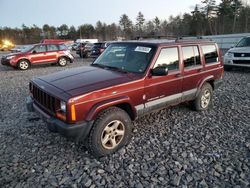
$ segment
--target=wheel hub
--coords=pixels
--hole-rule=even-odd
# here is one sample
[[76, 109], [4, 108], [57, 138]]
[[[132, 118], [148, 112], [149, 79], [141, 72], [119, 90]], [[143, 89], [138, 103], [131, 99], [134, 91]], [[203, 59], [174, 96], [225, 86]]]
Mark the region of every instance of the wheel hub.
[[111, 122], [104, 128], [104, 129], [102, 133], [101, 138], [102, 146], [106, 149], [113, 149], [117, 146], [119, 145], [123, 138], [125, 133], [125, 128], [124, 124], [120, 121], [119, 120], [115, 120]]

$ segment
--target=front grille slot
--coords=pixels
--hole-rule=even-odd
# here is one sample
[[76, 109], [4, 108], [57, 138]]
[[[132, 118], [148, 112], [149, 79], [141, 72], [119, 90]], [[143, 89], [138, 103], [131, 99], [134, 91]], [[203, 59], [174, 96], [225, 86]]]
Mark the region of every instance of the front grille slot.
[[236, 64], [246, 64], [250, 65], [250, 60], [233, 60], [233, 63]]
[[250, 57], [250, 53], [234, 53], [234, 57]]
[[47, 93], [39, 88], [37, 86], [33, 85], [32, 92], [34, 100], [43, 107], [47, 110], [52, 113], [56, 113], [56, 111], [57, 107], [60, 102], [59, 100], [52, 96]]

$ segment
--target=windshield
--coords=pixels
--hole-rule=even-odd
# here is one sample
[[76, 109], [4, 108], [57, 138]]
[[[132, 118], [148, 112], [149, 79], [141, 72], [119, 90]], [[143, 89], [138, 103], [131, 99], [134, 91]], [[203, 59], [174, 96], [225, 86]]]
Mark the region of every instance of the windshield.
[[21, 51], [22, 52], [27, 52], [33, 48], [35, 46], [33, 45], [27, 45], [29, 46], [25, 46]]
[[150, 46], [141, 44], [125, 43], [117, 43], [115, 44], [111, 44], [101, 55], [93, 64], [93, 66], [97, 66], [111, 68], [115, 68], [116, 70], [120, 70], [133, 73], [144, 73], [149, 64], [150, 63], [155, 51], [155, 47]]
[[235, 46], [238, 47], [250, 47], [250, 37], [245, 38], [241, 39], [237, 45]]

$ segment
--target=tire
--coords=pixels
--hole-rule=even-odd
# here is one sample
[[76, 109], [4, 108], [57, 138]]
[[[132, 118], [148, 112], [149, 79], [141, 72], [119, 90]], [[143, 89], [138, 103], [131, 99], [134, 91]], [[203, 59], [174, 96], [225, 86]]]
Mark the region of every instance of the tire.
[[204, 83], [204, 85], [202, 86], [200, 91], [198, 95], [194, 101], [192, 101], [192, 105], [194, 110], [198, 111], [202, 111], [206, 110], [212, 106], [213, 90], [212, 86], [208, 83]]
[[91, 154], [97, 158], [105, 156], [113, 153], [120, 149], [122, 147], [128, 144], [131, 138], [132, 131], [131, 120], [128, 114], [123, 110], [117, 107], [110, 107], [100, 113], [94, 123], [93, 127], [90, 132], [88, 140], [88, 148]]
[[30, 62], [27, 60], [19, 60], [17, 64], [17, 68], [20, 70], [26, 70], [30, 68]]
[[58, 61], [58, 65], [64, 67], [62, 66], [66, 66], [68, 62], [68, 59], [65, 57], [60, 57]]

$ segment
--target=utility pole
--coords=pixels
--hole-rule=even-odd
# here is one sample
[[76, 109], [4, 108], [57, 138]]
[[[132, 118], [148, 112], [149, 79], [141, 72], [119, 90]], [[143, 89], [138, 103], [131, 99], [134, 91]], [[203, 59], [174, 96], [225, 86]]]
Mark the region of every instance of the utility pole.
[[236, 22], [237, 14], [237, 10], [238, 6], [237, 8], [238, 5], [236, 0], [235, 2], [235, 10], [234, 17], [233, 28], [232, 33], [236, 32], [235, 31]]

